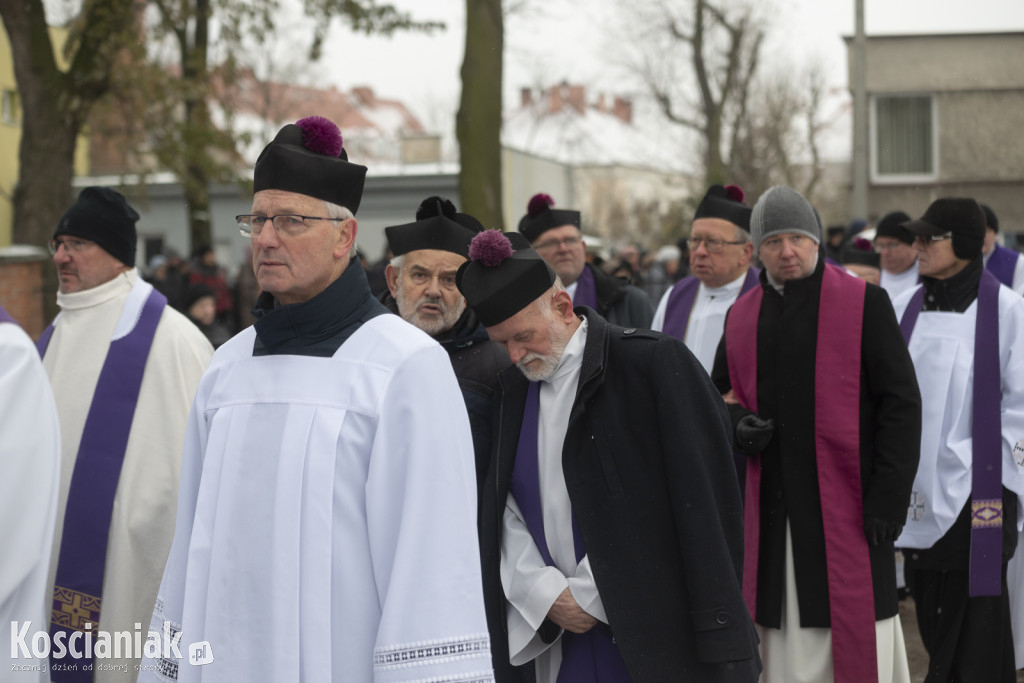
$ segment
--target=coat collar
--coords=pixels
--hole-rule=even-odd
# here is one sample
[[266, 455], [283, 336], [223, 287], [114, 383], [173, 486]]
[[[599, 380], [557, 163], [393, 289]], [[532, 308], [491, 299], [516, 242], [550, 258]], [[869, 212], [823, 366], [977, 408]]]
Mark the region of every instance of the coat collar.
[[342, 275], [321, 292], [307, 301], [289, 305], [280, 305], [270, 293], [261, 292], [254, 309], [256, 338], [253, 355], [271, 355], [286, 354], [328, 357], [333, 355], [341, 345], [361, 323], [386, 311], [372, 296], [364, 271], [358, 260], [353, 259]]

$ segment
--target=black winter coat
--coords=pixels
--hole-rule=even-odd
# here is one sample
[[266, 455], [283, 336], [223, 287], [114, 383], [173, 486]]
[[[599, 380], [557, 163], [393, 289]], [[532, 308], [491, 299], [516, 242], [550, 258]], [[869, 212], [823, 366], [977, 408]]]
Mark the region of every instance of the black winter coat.
[[[761, 275], [763, 294], [757, 330], [757, 398], [759, 415], [775, 420], [776, 432], [762, 456], [760, 535], [756, 622], [765, 626], [779, 629], [784, 591], [785, 527], [788, 520], [791, 530], [801, 627], [829, 627], [831, 623], [827, 581], [824, 532], [814, 439], [815, 388], [814, 383], [818, 317], [824, 260], [820, 259], [814, 272], [807, 279], [786, 283], [784, 296], [767, 283], [765, 270]], [[920, 455], [921, 403], [914, 367], [886, 292], [868, 283], [865, 293], [860, 373], [860, 466], [864, 516], [902, 526], [905, 522], [911, 490]], [[893, 616], [898, 612], [893, 541], [868, 548], [873, 584], [876, 621]], [[724, 395], [731, 388], [724, 333], [711, 375], [716, 386]], [[863, 524], [846, 533], [864, 535]]]
[[[681, 341], [659, 333], [613, 326], [585, 306], [575, 310], [589, 321], [578, 388], [561, 453], [567, 488], [611, 629], [633, 682], [755, 682], [760, 670], [756, 635], [741, 594], [742, 547], [742, 510], [732, 457], [728, 417], [723, 402], [700, 365]], [[495, 661], [508, 661], [504, 598], [499, 573], [502, 521], [517, 447], [528, 382], [517, 367], [511, 367], [501, 374], [495, 453], [481, 499], [481, 537], [488, 618]]]

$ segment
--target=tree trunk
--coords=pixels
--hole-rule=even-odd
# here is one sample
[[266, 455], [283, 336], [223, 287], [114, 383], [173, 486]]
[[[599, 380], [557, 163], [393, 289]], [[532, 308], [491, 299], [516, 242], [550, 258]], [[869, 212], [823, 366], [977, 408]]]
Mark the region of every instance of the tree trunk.
[[474, 216], [486, 227], [504, 229], [503, 219], [500, 134], [502, 119], [503, 20], [501, 0], [466, 0], [466, 36], [464, 60], [461, 71], [462, 89], [456, 124], [460, 163], [459, 189], [461, 202], [461, 210]]

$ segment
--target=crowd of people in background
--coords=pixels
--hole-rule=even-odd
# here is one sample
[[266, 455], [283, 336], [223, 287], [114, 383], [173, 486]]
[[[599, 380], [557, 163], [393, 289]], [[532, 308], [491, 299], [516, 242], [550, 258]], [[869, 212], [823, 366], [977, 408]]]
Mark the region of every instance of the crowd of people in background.
[[[7, 557], [0, 566], [0, 624], [28, 620], [69, 645], [83, 633], [141, 630], [190, 643], [187, 658], [166, 648], [74, 655], [21, 649], [42, 662], [25, 681], [445, 680], [453, 683], [599, 681], [910, 683], [898, 601], [909, 594], [929, 660], [926, 683], [1013, 682], [1024, 657], [1024, 564], [1018, 551], [1024, 466], [1024, 257], [998, 244], [998, 214], [970, 197], [939, 197], [916, 219], [901, 211], [826, 229], [811, 202], [790, 187], [773, 187], [751, 202], [736, 185], [706, 187], [683, 239], [648, 249], [626, 242], [603, 254], [586, 243], [584, 214], [538, 192], [513, 231], [492, 230], [442, 196], [425, 197], [406, 223], [387, 227], [385, 258], [372, 263], [355, 249], [366, 168], [349, 160], [336, 125], [320, 116], [285, 125], [256, 159], [251, 213], [235, 217], [248, 246], [240, 273], [230, 279], [209, 244], [196, 247], [188, 261], [170, 249], [136, 267], [138, 213], [112, 188], [85, 187], [47, 242], [59, 278], [59, 314], [35, 345], [0, 308], [0, 453], [7, 453], [0, 505]], [[18, 667], [18, 633], [11, 629], [11, 662]]]

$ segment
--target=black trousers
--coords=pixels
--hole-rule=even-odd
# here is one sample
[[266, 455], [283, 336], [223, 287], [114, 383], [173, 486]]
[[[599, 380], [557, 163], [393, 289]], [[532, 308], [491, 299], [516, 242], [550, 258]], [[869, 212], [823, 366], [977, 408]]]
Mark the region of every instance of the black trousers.
[[1002, 563], [1001, 595], [990, 597], [969, 597], [969, 572], [961, 570], [924, 569], [917, 566], [908, 554], [905, 569], [907, 587], [916, 605], [917, 621], [922, 638], [930, 659], [926, 683], [1015, 683], [1016, 679], [1006, 574], [1008, 564]]

